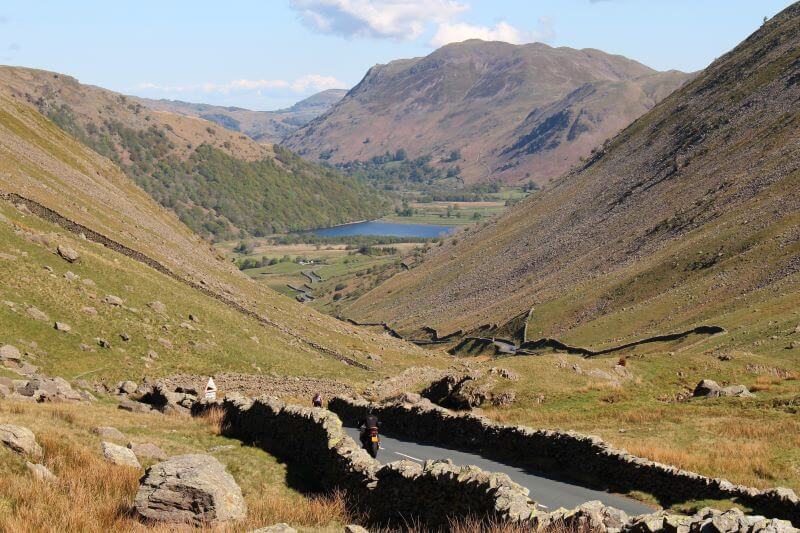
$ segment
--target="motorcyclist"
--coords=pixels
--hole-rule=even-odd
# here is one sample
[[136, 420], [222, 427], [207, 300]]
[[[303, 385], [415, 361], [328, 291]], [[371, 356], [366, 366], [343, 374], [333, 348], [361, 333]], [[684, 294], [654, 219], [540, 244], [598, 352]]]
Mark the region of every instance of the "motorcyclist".
[[313, 407], [317, 407], [321, 408], [323, 405], [323, 400], [322, 396], [318, 391], [314, 396], [312, 400], [312, 403]]
[[366, 446], [367, 442], [369, 438], [369, 428], [379, 428], [381, 424], [378, 418], [374, 413], [372, 407], [367, 408], [367, 413], [365, 417], [359, 424], [360, 438], [362, 445]]

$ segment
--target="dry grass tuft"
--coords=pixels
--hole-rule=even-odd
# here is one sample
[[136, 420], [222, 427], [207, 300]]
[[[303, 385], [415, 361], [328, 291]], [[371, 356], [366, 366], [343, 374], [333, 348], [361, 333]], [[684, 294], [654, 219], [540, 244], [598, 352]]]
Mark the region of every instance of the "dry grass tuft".
[[274, 487], [263, 486], [263, 490], [255, 498], [248, 498], [248, 515], [247, 522], [256, 527], [283, 522], [296, 526], [311, 527], [323, 527], [335, 524], [345, 524], [355, 522], [353, 516], [349, 513], [346, 495], [340, 492], [335, 492], [329, 495], [323, 495], [309, 496], [304, 498], [288, 496], [277, 491]]
[[209, 427], [213, 435], [223, 435], [228, 425], [225, 419], [225, 410], [219, 407], [212, 407], [204, 412], [199, 418], [205, 422]]

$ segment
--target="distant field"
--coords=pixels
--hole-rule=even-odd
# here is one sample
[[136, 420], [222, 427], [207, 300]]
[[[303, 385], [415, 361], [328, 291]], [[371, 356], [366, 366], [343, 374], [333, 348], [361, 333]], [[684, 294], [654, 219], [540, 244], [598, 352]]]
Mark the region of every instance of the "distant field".
[[[252, 252], [245, 254], [232, 252], [237, 243], [230, 242], [220, 244], [220, 249], [225, 250], [228, 256], [236, 260], [240, 260], [249, 258], [259, 260], [263, 258], [283, 260], [275, 264], [256, 268], [245, 269], [244, 273], [254, 279], [262, 282], [272, 289], [293, 298], [301, 293], [292, 289], [288, 285], [300, 288], [307, 284], [316, 299], [311, 305], [326, 312], [331, 312], [334, 294], [352, 289], [353, 281], [372, 274], [377, 270], [396, 265], [406, 255], [422, 245], [415, 243], [399, 243], [388, 245], [376, 245], [371, 248], [395, 248], [396, 253], [384, 255], [364, 255], [342, 244], [330, 245], [301, 244], [281, 245], [269, 245], [266, 240], [252, 242]], [[302, 273], [314, 271], [323, 280], [313, 283]], [[295, 261], [298, 257], [313, 260], [315, 264], [301, 264]], [[335, 289], [344, 285], [348, 290]]]

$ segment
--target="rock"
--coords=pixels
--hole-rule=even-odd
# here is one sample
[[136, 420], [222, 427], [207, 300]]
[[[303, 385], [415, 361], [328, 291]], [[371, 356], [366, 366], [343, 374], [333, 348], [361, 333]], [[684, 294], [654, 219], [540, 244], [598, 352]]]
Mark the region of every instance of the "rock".
[[106, 459], [115, 464], [123, 466], [127, 466], [137, 468], [141, 467], [137, 458], [133, 451], [127, 448], [104, 440], [101, 444], [103, 455]]
[[82, 351], [86, 352], [90, 352], [94, 351], [94, 348], [84, 343], [82, 343], [79, 345], [79, 349]]
[[153, 350], [148, 350], [146, 357], [150, 359], [154, 359], [154, 360], [159, 358], [158, 353]]
[[148, 305], [151, 309], [157, 313], [162, 314], [162, 315], [167, 313], [167, 309], [166, 305], [159, 301], [153, 301], [148, 304]]
[[718, 397], [720, 394], [721, 388], [716, 382], [712, 380], [704, 379], [698, 383], [693, 392], [693, 397]]
[[274, 525], [261, 528], [252, 531], [249, 533], [297, 533], [297, 530], [285, 523], [279, 523]]
[[79, 401], [84, 398], [77, 391], [73, 390], [70, 384], [64, 379], [59, 377], [51, 378], [41, 375], [34, 375], [22, 387], [17, 389], [18, 393], [24, 396], [32, 398], [38, 402]]
[[27, 315], [31, 318], [42, 321], [48, 321], [50, 320], [47, 314], [35, 307], [28, 307], [26, 310]]
[[755, 397], [744, 385], [733, 385], [722, 388], [715, 381], [705, 379], [700, 382], [696, 387], [693, 393], [694, 397], [716, 398], [717, 397]]
[[92, 279], [88, 278], [84, 278], [82, 281], [82, 284], [88, 287], [94, 287], [97, 285], [96, 284]]
[[503, 368], [493, 367], [489, 369], [489, 374], [498, 375], [502, 377], [511, 381], [516, 381], [519, 379], [519, 375], [513, 371]]
[[109, 426], [100, 426], [92, 429], [91, 432], [105, 439], [121, 440], [125, 439], [125, 435], [117, 429], [113, 427]]
[[733, 359], [733, 358], [731, 355], [727, 354], [721, 354], [717, 356], [717, 359], [721, 361], [729, 361]]
[[104, 298], [104, 302], [110, 305], [115, 306], [122, 306], [124, 302], [122, 299], [116, 296], [112, 295], [108, 295]]
[[71, 331], [73, 329], [68, 324], [56, 321], [54, 324], [54, 328], [58, 331], [67, 333]]
[[165, 338], [158, 338], [157, 341], [160, 344], [164, 347], [168, 349], [172, 349], [173, 345], [171, 341]]
[[800, 348], [800, 341], [791, 341], [787, 349], [796, 349]]
[[111, 347], [110, 342], [105, 339], [101, 338], [97, 338], [96, 340], [98, 344], [101, 348], [110, 349]]
[[721, 396], [736, 397], [755, 397], [755, 395], [750, 392], [746, 386], [742, 385], [732, 385], [721, 389], [720, 394]]
[[5, 345], [0, 348], [0, 361], [5, 361], [7, 360], [15, 362], [21, 362], [21, 354], [19, 349], [12, 345]]
[[361, 526], [357, 525], [354, 525], [350, 524], [352, 525], [348, 525], [344, 528], [345, 533], [369, 533], [369, 531], [365, 528]]
[[151, 443], [136, 444], [132, 443], [128, 443], [127, 447], [133, 451], [137, 458], [144, 458], [155, 459], [161, 461], [167, 459], [166, 453], [157, 446]]
[[199, 318], [197, 318], [197, 316], [193, 314], [189, 314], [188, 319], [193, 322], [198, 323], [200, 322]]
[[514, 391], [509, 391], [493, 395], [491, 401], [492, 405], [500, 407], [506, 407], [512, 405], [516, 400], [516, 395]]
[[73, 263], [79, 260], [80, 256], [75, 250], [68, 246], [59, 244], [57, 247], [57, 251], [58, 255], [68, 262]]
[[97, 311], [94, 307], [89, 306], [85, 306], [80, 310], [84, 313], [91, 316], [97, 316], [98, 312]]
[[126, 398], [127, 399], [122, 400], [118, 406], [119, 409], [125, 410], [130, 412], [141, 413], [148, 413], [152, 412], [152, 408], [148, 405], [143, 403], [134, 401]]
[[119, 383], [117, 387], [118, 393], [127, 394], [132, 394], [136, 392], [138, 388], [138, 386], [136, 382], [128, 380], [129, 381], [124, 381]]
[[36, 441], [35, 435], [27, 428], [20, 426], [4, 424], [0, 426], [0, 443], [1, 443], [16, 453], [34, 458], [40, 458], [43, 454], [42, 449]]
[[137, 511], [143, 518], [160, 522], [181, 523], [191, 523], [198, 526], [242, 519], [246, 514], [245, 502], [239, 486], [218, 460], [209, 455], [192, 454], [177, 456], [148, 468], [140, 483], [134, 504]]
[[40, 481], [49, 482], [53, 483], [58, 481], [58, 478], [45, 466], [41, 464], [37, 464], [26, 461], [26, 466], [33, 476], [35, 478]]
[[121, 333], [120, 336], [121, 340], [125, 342], [129, 342], [131, 339], [130, 335], [126, 333]]

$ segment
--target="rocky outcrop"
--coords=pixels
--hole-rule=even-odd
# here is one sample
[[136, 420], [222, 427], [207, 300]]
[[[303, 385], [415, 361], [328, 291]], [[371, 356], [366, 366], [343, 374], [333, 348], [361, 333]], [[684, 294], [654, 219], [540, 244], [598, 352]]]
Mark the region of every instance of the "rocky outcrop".
[[208, 455], [193, 454], [177, 456], [148, 468], [140, 483], [139, 489], [135, 498], [135, 510], [146, 519], [160, 522], [177, 523], [190, 523], [198, 526], [220, 523], [244, 518], [246, 514], [245, 502], [239, 486], [218, 460]]
[[34, 433], [26, 427], [4, 424], [0, 426], [0, 443], [6, 447], [19, 454], [27, 456], [36, 459], [40, 458], [43, 454], [42, 449], [37, 442]]
[[745, 385], [734, 385], [723, 387], [713, 380], [703, 379], [696, 387], [693, 392], [694, 397], [712, 398], [723, 397], [754, 397], [755, 395], [750, 392]]
[[[495, 380], [486, 377], [483, 372], [476, 371], [448, 374], [432, 383], [420, 394], [440, 406], [460, 410], [467, 410], [491, 403], [492, 405], [503, 406], [509, 405], [515, 401], [515, 396], [514, 392], [497, 393], [493, 391]], [[492, 373], [499, 375], [499, 371]]]
[[390, 435], [412, 438], [424, 435], [426, 440], [450, 448], [473, 452], [508, 464], [562, 477], [587, 486], [623, 493], [638, 490], [653, 494], [663, 504], [706, 499], [731, 499], [762, 514], [782, 518], [800, 525], [800, 500], [792, 490], [783, 488], [763, 490], [734, 484], [724, 479], [712, 478], [632, 455], [624, 450], [616, 449], [596, 436], [588, 436], [569, 431], [538, 430], [522, 426], [506, 426], [470, 413], [454, 413], [423, 399], [415, 402], [414, 395], [407, 395], [397, 401], [383, 404], [371, 404], [363, 400], [337, 397], [329, 401], [329, 408], [349, 424], [360, 420], [368, 406], [372, 406], [383, 425], [383, 431]]

